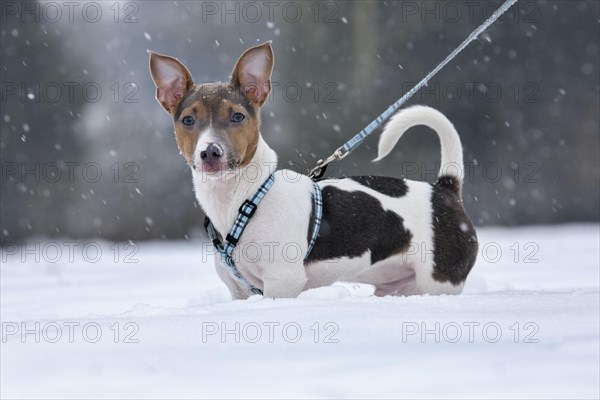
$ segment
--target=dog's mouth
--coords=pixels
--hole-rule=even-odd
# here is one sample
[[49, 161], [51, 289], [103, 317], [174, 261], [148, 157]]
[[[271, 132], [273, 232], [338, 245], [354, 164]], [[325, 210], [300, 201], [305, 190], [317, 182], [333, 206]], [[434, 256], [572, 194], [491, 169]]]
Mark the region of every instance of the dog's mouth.
[[210, 174], [217, 174], [226, 169], [224, 165], [225, 163], [220, 162], [210, 163], [205, 162], [201, 162], [200, 168], [203, 173]]
[[209, 176], [219, 176], [230, 173], [234, 172], [239, 166], [239, 162], [232, 159], [226, 161], [208, 162], [201, 161], [197, 162], [192, 161], [191, 165], [193, 169]]

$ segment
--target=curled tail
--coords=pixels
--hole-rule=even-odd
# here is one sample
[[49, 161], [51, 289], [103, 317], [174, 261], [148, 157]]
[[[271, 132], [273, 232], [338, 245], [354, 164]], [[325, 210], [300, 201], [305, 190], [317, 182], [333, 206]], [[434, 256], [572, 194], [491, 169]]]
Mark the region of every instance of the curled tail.
[[430, 107], [424, 106], [412, 106], [412, 107], [400, 110], [394, 115], [386, 125], [380, 138], [378, 149], [378, 157], [373, 161], [379, 161], [389, 154], [395, 145], [405, 132], [413, 126], [424, 125], [434, 130], [438, 135], [441, 145], [441, 164], [438, 178], [449, 178], [457, 183], [459, 192], [462, 185], [463, 173], [463, 160], [462, 147], [459, 135], [451, 122], [440, 112]]

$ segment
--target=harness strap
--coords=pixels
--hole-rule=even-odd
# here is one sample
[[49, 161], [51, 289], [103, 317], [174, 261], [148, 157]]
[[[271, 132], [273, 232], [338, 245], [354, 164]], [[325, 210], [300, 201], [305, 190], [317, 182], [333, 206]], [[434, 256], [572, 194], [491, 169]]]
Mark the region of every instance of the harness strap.
[[311, 237], [306, 254], [305, 259], [306, 260], [310, 254], [313, 248], [318, 236], [322, 219], [322, 204], [323, 206], [321, 189], [315, 181], [312, 181], [313, 189], [312, 197], [313, 199], [313, 208], [315, 216], [315, 220]]
[[[258, 205], [265, 196], [274, 183], [274, 174], [272, 174], [259, 188], [254, 195], [240, 206], [238, 215], [230, 232], [225, 239], [225, 244], [222, 243], [217, 232], [208, 216], [205, 217], [204, 226], [206, 231], [214, 246], [217, 250], [228, 267], [227, 270], [230, 276], [247, 291], [253, 294], [263, 295], [263, 291], [250, 283], [239, 270], [235, 264], [232, 254], [244, 230], [258, 208]], [[313, 182], [313, 204], [315, 215], [315, 221], [305, 260], [308, 257], [317, 239], [322, 219], [322, 197], [321, 190], [315, 182]]]
[[255, 194], [249, 199], [245, 200], [243, 204], [240, 206], [238, 215], [230, 232], [226, 237], [224, 246], [219, 238], [216, 230], [208, 217], [205, 218], [205, 228], [214, 246], [221, 255], [223, 260], [229, 268], [227, 268], [229, 275], [245, 289], [253, 294], [263, 294], [262, 290], [252, 285], [241, 273], [235, 264], [232, 253], [248, 223], [253, 216], [259, 204], [272, 186], [274, 182], [274, 175], [272, 174], [259, 188]]

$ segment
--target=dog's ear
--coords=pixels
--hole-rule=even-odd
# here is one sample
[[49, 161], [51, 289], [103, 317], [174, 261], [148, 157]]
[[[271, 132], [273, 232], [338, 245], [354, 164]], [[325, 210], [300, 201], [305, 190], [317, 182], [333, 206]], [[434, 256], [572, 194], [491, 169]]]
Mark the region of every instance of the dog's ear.
[[250, 48], [243, 53], [238, 60], [233, 70], [231, 82], [235, 87], [239, 87], [246, 96], [252, 101], [262, 105], [266, 100], [271, 90], [271, 82], [270, 80], [274, 62], [273, 51], [271, 45], [271, 40], [260, 45]]
[[188, 69], [180, 62], [175, 58], [148, 51], [150, 58], [150, 72], [153, 80], [157, 88], [156, 97], [158, 101], [168, 113], [173, 114], [177, 106], [181, 100], [193, 85], [192, 77]]

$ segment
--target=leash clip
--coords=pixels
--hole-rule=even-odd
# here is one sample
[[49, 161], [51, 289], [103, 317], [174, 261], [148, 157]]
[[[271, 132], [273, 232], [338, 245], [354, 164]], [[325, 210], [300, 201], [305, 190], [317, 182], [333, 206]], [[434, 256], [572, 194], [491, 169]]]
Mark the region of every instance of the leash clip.
[[317, 164], [314, 168], [310, 170], [308, 176], [315, 181], [321, 179], [325, 173], [327, 167], [330, 163], [344, 159], [350, 152], [343, 147], [340, 147], [330, 156], [324, 160], [322, 159], [318, 160]]

